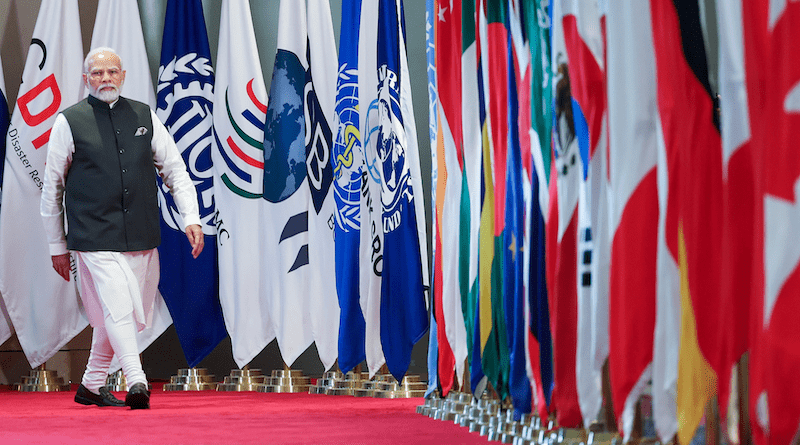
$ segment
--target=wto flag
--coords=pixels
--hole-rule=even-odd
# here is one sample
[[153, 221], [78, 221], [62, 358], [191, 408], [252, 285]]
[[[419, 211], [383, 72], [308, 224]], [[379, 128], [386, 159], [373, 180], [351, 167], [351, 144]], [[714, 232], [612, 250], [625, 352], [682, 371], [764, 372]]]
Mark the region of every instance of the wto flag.
[[227, 335], [218, 294], [217, 248], [211, 153], [213, 137], [212, 132], [212, 115], [214, 75], [202, 8], [201, 0], [170, 0], [167, 5], [158, 82], [157, 106], [156, 113], [173, 136], [197, 190], [201, 218], [205, 241], [204, 253], [196, 259], [192, 259], [190, 247], [182, 230], [183, 222], [172, 197], [162, 185], [160, 194], [162, 243], [159, 247], [161, 274], [159, 289], [171, 314], [181, 346], [189, 366], [194, 367], [216, 347]]
[[360, 303], [359, 280], [359, 244], [361, 224], [360, 207], [360, 196], [364, 160], [359, 128], [358, 97], [358, 64], [359, 24], [361, 11], [361, 0], [343, 0], [336, 105], [335, 138], [332, 159], [334, 168], [335, 228], [336, 284], [340, 308], [339, 345], [339, 366], [342, 372], [348, 372], [365, 359], [365, 320]]
[[369, 105], [366, 131], [371, 137], [367, 143], [374, 145], [381, 177], [381, 217], [379, 221], [384, 235], [384, 248], [380, 309], [380, 336], [388, 369], [399, 382], [407, 371], [413, 346], [425, 333], [428, 327], [425, 293], [427, 278], [422, 260], [427, 257], [426, 247], [421, 241], [425, 231], [419, 159], [406, 53], [404, 12], [401, 0], [379, 0], [376, 58], [377, 83], [377, 100]]
[[253, 27], [249, 2], [245, 0], [224, 0], [221, 7], [219, 47], [214, 92], [214, 108], [219, 111], [213, 115], [214, 142], [216, 149], [211, 152], [214, 175], [214, 199], [217, 207], [214, 218], [217, 234], [217, 250], [219, 273], [219, 297], [231, 341], [233, 356], [238, 366], [244, 367], [275, 338], [272, 322], [266, 305], [267, 289], [262, 279], [262, 262], [266, 261], [263, 231], [263, 222], [266, 218], [265, 203], [262, 198], [264, 163], [263, 144], [264, 121], [267, 108], [264, 104], [266, 95]]

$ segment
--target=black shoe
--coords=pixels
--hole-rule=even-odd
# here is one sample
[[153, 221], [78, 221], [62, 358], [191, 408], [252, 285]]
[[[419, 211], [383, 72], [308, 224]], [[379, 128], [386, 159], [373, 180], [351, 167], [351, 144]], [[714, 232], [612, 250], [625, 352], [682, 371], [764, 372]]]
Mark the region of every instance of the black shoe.
[[93, 393], [82, 384], [80, 384], [74, 399], [77, 403], [85, 405], [110, 406], [115, 406], [120, 407], [125, 406], [125, 402], [118, 399], [105, 387], [99, 388], [99, 395]]
[[150, 393], [145, 384], [141, 383], [136, 383], [131, 386], [126, 396], [124, 404], [131, 407], [131, 409], [149, 409], [150, 407], [149, 403]]

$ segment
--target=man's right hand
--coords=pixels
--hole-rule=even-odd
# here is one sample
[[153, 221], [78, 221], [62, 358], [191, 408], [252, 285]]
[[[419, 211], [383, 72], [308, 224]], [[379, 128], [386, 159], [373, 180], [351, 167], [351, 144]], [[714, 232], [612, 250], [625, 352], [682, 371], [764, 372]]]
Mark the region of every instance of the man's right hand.
[[59, 275], [67, 281], [70, 281], [70, 254], [68, 253], [58, 255], [52, 255], [52, 261], [53, 267]]

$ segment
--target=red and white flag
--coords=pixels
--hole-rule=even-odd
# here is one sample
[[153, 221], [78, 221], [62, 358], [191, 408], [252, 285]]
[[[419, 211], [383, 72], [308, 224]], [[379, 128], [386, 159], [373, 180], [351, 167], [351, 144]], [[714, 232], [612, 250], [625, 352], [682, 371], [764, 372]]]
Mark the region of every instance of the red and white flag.
[[[446, 338], [439, 337], [439, 374], [444, 396], [452, 386], [454, 365], [457, 378], [463, 388], [464, 366], [467, 355], [466, 331], [461, 305], [461, 295], [459, 285], [460, 209], [462, 187], [463, 138], [462, 129], [461, 52], [461, 7], [459, 3], [439, 1], [437, 5], [436, 48], [438, 115], [441, 131], [441, 142], [437, 144], [439, 164], [437, 183], [436, 227], [438, 243], [436, 269], [441, 268], [441, 286], [435, 282], [435, 302], [438, 330], [446, 334]], [[444, 339], [448, 342], [449, 348], [441, 346]]]
[[651, 363], [653, 359], [653, 336], [656, 314], [656, 261], [659, 209], [656, 167], [657, 163], [657, 125], [655, 64], [649, 8], [646, 2], [630, 1], [610, 4], [607, 13], [607, 28], [609, 160], [610, 186], [614, 193], [610, 208], [611, 257], [609, 283], [609, 359], [613, 404], [618, 424], [626, 437], [630, 437], [638, 399], [651, 377]]
[[588, 426], [597, 419], [602, 405], [602, 395], [603, 367], [608, 356], [608, 275], [609, 257], [608, 212], [607, 121], [606, 115], [605, 12], [597, 0], [565, 1], [563, 16], [563, 28], [570, 69], [570, 82], [572, 95], [584, 115], [588, 129], [588, 163], [580, 185], [578, 209], [578, 248], [576, 260], [578, 307], [576, 366], [576, 383], [584, 426]]
[[800, 250], [794, 232], [800, 225], [800, 207], [797, 196], [800, 191], [800, 158], [797, 154], [797, 140], [800, 133], [800, 64], [795, 57], [800, 29], [800, 3], [762, 0], [742, 2], [742, 13], [744, 28], [744, 61], [752, 138], [755, 152], [757, 187], [763, 186], [763, 237], [764, 281], [763, 294], [756, 296], [752, 307], [754, 332], [751, 356], [751, 407], [757, 442], [774, 444], [795, 443], [800, 439], [800, 386], [793, 384], [800, 362], [800, 326], [795, 317], [800, 307]]
[[23, 73], [23, 80], [7, 135], [2, 204], [0, 211], [0, 292], [21, 345], [32, 368], [41, 365], [88, 325], [80, 305], [75, 283], [77, 269], [72, 269], [72, 279], [68, 282], [59, 276], [52, 267], [48, 244], [39, 210], [39, 205], [50, 131], [57, 113], [82, 98], [82, 68], [83, 56], [77, 0], [44, 0], [41, 4]]
[[664, 281], [672, 280], [670, 295], [658, 295], [678, 303], [680, 308], [680, 330], [671, 334], [680, 338], [677, 363], [676, 401], [678, 416], [678, 436], [681, 443], [690, 443], [705, 414], [705, 407], [716, 392], [718, 355], [721, 350], [718, 337], [724, 324], [723, 317], [725, 310], [720, 304], [723, 199], [722, 188], [722, 149], [718, 118], [711, 89], [699, 4], [695, 2], [676, 3], [671, 0], [651, 0], [651, 18], [655, 53], [659, 118], [664, 144], [663, 160], [666, 168], [666, 195], [666, 207], [662, 207], [664, 222], [664, 239], [668, 258], [678, 270], [678, 278], [658, 274], [659, 291]]

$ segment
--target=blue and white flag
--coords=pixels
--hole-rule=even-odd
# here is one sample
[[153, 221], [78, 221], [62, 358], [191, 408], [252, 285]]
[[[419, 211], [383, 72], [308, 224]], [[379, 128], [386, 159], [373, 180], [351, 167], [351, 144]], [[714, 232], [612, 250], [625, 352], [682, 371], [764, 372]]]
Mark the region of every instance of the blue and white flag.
[[40, 211], [40, 203], [50, 131], [58, 112], [79, 101], [83, 84], [81, 78], [83, 57], [77, 0], [42, 0], [24, 68], [21, 85], [6, 139], [7, 148], [3, 182], [3, 204], [0, 210], [0, 292], [22, 348], [31, 367], [36, 367], [44, 363], [88, 325], [78, 298], [76, 286], [76, 269], [72, 270], [70, 282], [65, 281], [53, 268]]
[[[2, 135], [0, 138], [0, 208], [2, 205], [2, 192], [3, 172], [5, 163], [6, 139], [5, 135], [9, 129], [10, 117], [5, 92], [5, 84], [2, 67], [2, 63], [0, 61], [0, 135]], [[13, 327], [1, 297], [0, 300], [0, 345], [10, 337], [13, 332]]]
[[161, 244], [159, 248], [161, 275], [159, 289], [169, 310], [188, 365], [193, 368], [214, 349], [227, 335], [219, 299], [218, 287], [217, 248], [213, 174], [211, 158], [213, 140], [212, 119], [214, 75], [201, 0], [169, 0], [167, 6], [158, 79], [157, 114], [173, 137], [196, 187], [205, 242], [204, 252], [196, 259], [192, 258], [190, 246], [183, 231], [184, 224], [172, 197], [162, 185], [159, 195], [161, 210]]
[[219, 296], [227, 329], [230, 334], [234, 359], [238, 366], [244, 367], [276, 337], [267, 305], [267, 287], [275, 283], [263, 282], [262, 266], [273, 252], [265, 248], [263, 222], [266, 217], [265, 203], [262, 197], [264, 168], [263, 139], [266, 110], [266, 94], [253, 26], [249, 2], [245, 0], [223, 0], [221, 10], [219, 45], [214, 93], [214, 149], [212, 153], [214, 197], [217, 208], [213, 219], [217, 232], [217, 247], [219, 274]]
[[329, 6], [325, 0], [311, 0], [307, 15], [304, 2], [282, 2], [279, 11], [278, 41], [264, 133], [264, 173], [263, 192], [267, 213], [262, 229], [270, 259], [261, 271], [268, 290], [267, 304], [275, 326], [275, 332], [284, 362], [290, 366], [314, 341], [325, 370], [333, 365], [338, 355], [339, 306], [336, 294], [334, 262], [335, 258], [334, 233], [333, 165], [331, 161], [332, 135], [337, 68], [335, 44]]
[[[504, 252], [503, 282], [504, 296], [504, 309], [510, 364], [508, 385], [514, 408], [515, 419], [519, 414], [532, 412], [532, 391], [527, 371], [526, 339], [528, 331], [525, 320], [524, 312], [528, 299], [525, 291], [529, 282], [525, 280], [524, 269], [525, 257], [530, 250], [530, 244], [526, 244], [526, 197], [530, 200], [530, 181], [523, 167], [522, 153], [523, 149], [520, 136], [520, 107], [518, 89], [527, 87], [520, 78], [528, 63], [529, 51], [522, 41], [518, 12], [519, 5], [510, 2], [508, 24], [511, 31], [508, 40], [508, 103], [509, 141], [506, 162], [506, 188]], [[527, 147], [528, 154], [531, 147]]]
[[380, 200], [381, 174], [376, 165], [375, 143], [369, 144], [372, 128], [367, 128], [367, 118], [372, 108], [377, 102], [377, 92], [376, 47], [378, 27], [377, 20], [378, 16], [379, 0], [362, 0], [360, 27], [358, 60], [359, 68], [359, 118], [362, 147], [365, 161], [361, 192], [360, 213], [363, 230], [360, 233], [360, 260], [359, 283], [360, 299], [366, 327], [365, 342], [366, 360], [370, 377], [374, 376], [386, 362], [381, 342], [380, 325], [381, 284], [382, 280], [384, 244], [383, 229], [380, 220]]
[[[429, 127], [430, 150], [432, 159], [431, 166], [431, 184], [436, 184], [438, 175], [436, 155], [437, 155], [436, 142], [438, 119], [437, 118], [437, 105], [438, 101], [436, 79], [435, 28], [436, 13], [435, 8], [436, 0], [426, 0], [426, 55], [427, 63]], [[436, 320], [431, 310], [428, 352], [428, 384], [425, 395], [427, 397], [438, 388], [438, 341]], [[431, 211], [435, 214], [436, 192], [436, 187], [432, 187]], [[433, 242], [433, 249], [432, 256], [435, 262], [436, 230], [432, 232]]]
[[418, 151], [406, 51], [404, 14], [402, 0], [380, 0], [378, 17], [376, 59], [374, 67], [360, 66], [364, 71], [372, 69], [377, 71], [377, 99], [368, 106], [366, 145], [372, 146], [376, 156], [372, 165], [380, 172], [381, 182], [381, 211], [380, 222], [384, 237], [384, 248], [380, 308], [380, 326], [381, 342], [389, 371], [400, 382], [409, 367], [413, 345], [427, 332], [428, 323], [425, 293], [427, 285], [427, 247], [422, 237], [425, 233], [424, 209]]
[[365, 342], [365, 320], [360, 301], [359, 282], [359, 244], [361, 225], [360, 200], [364, 159], [359, 128], [358, 69], [359, 28], [361, 9], [361, 0], [343, 0], [339, 53], [339, 66], [337, 84], [335, 135], [332, 159], [334, 170], [334, 194], [336, 206], [335, 219], [336, 281], [340, 310], [340, 319], [338, 344], [339, 352], [339, 366], [342, 372], [347, 372], [366, 359]]

